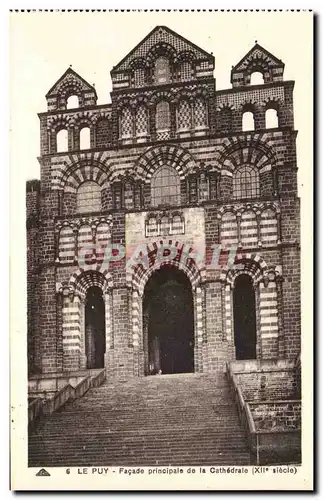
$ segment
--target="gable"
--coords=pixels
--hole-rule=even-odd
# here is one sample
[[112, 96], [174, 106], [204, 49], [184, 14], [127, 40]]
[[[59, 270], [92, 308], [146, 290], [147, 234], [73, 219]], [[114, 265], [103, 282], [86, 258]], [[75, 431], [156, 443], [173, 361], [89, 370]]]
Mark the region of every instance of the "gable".
[[95, 88], [91, 85], [79, 75], [71, 68], [68, 68], [64, 74], [59, 78], [46, 95], [46, 98], [58, 95], [62, 95], [68, 90], [73, 89], [76, 93], [91, 92], [96, 94]]
[[280, 68], [284, 68], [284, 63], [279, 59], [258, 44], [256, 44], [237, 64], [237, 65], [232, 68], [232, 72], [243, 72], [249, 67], [252, 62], [259, 60], [265, 63], [267, 67], [275, 68], [273, 67]]
[[190, 53], [197, 60], [214, 60], [213, 56], [175, 32], [164, 26], [157, 26], [121, 61], [115, 66], [111, 72], [112, 73], [126, 70], [131, 67], [133, 61], [141, 58], [146, 59], [153, 47], [159, 44], [171, 47], [177, 56], [182, 53]]

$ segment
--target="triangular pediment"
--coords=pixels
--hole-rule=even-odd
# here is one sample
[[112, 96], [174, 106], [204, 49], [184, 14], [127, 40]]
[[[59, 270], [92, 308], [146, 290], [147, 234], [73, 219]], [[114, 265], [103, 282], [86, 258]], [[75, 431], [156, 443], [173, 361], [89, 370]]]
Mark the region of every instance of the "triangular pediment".
[[260, 60], [266, 63], [267, 66], [272, 68], [276, 67], [283, 68], [285, 64], [279, 59], [262, 47], [257, 43], [256, 43], [252, 49], [232, 68], [232, 72], [241, 72], [245, 71], [248, 66], [254, 61]]
[[49, 91], [46, 96], [46, 98], [54, 96], [60, 94], [62, 91], [62, 89], [71, 88], [76, 90], [79, 92], [94, 92], [96, 96], [95, 88], [91, 85], [77, 73], [71, 68], [68, 68], [65, 72], [56, 82]]
[[115, 66], [111, 72], [112, 73], [126, 70], [131, 67], [132, 63], [135, 59], [146, 59], [153, 47], [159, 44], [171, 47], [177, 56], [182, 53], [191, 53], [196, 60], [214, 60], [213, 56], [186, 39], [165, 26], [157, 26], [123, 59]]

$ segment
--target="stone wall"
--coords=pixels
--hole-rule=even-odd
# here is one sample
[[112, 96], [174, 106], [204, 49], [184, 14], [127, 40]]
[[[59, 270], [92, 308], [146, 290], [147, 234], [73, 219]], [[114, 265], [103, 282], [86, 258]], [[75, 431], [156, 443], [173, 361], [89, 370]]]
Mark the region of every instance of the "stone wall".
[[261, 403], [257, 402], [249, 402], [249, 405], [255, 426], [257, 431], [265, 430], [270, 431], [280, 431], [301, 429], [301, 401], [276, 401], [274, 402], [265, 402]]

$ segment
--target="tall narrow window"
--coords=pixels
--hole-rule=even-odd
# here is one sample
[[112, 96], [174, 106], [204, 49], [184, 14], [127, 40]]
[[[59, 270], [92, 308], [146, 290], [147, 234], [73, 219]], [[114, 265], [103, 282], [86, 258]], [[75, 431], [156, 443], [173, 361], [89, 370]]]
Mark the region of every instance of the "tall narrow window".
[[233, 194], [235, 199], [254, 198], [258, 197], [260, 193], [259, 178], [259, 174], [257, 169], [249, 166], [242, 166], [236, 170], [233, 180]]
[[121, 112], [120, 128], [121, 132], [121, 138], [129, 138], [133, 136], [133, 127], [132, 114], [130, 109], [128, 108], [123, 108]]
[[100, 187], [96, 182], [92, 181], [86, 181], [78, 187], [77, 196], [77, 211], [80, 213], [99, 212], [101, 209], [101, 191]]
[[278, 123], [278, 115], [276, 109], [270, 108], [266, 110], [265, 120], [266, 122], [266, 128], [278, 128], [279, 124]]
[[176, 205], [180, 204], [180, 179], [175, 169], [167, 166], [163, 166], [157, 170], [152, 178], [151, 183], [152, 195], [151, 197], [152, 201], [152, 205], [156, 206], [163, 205]]
[[80, 149], [90, 149], [91, 145], [90, 136], [90, 128], [88, 127], [83, 127], [80, 131]]
[[170, 73], [169, 62], [167, 58], [163, 57], [159, 57], [155, 62], [155, 74], [154, 72], [155, 79], [155, 83], [163, 84], [164, 83], [169, 83], [170, 81]]
[[262, 73], [260, 72], [254, 72], [251, 74], [250, 81], [250, 85], [256, 85], [263, 84], [264, 82], [264, 78]]
[[167, 136], [163, 137], [164, 136], [157, 137], [161, 139], [163, 138], [167, 139], [170, 128], [170, 110], [169, 103], [166, 101], [160, 101], [156, 106], [156, 131], [160, 133], [161, 132], [163, 133], [167, 132]]
[[189, 130], [191, 129], [191, 124], [192, 120], [191, 119], [192, 117], [191, 106], [189, 102], [185, 100], [183, 100], [179, 102], [177, 112], [177, 127], [178, 131]]
[[253, 131], [255, 128], [254, 120], [254, 116], [253, 112], [249, 111], [247, 111], [243, 113], [242, 124], [242, 130], [245, 131]]
[[67, 129], [62, 129], [58, 131], [56, 135], [56, 151], [59, 152], [63, 152], [68, 151], [68, 133]]
[[79, 106], [79, 100], [78, 96], [74, 95], [71, 95], [67, 100], [67, 109], [71, 109], [78, 108]]

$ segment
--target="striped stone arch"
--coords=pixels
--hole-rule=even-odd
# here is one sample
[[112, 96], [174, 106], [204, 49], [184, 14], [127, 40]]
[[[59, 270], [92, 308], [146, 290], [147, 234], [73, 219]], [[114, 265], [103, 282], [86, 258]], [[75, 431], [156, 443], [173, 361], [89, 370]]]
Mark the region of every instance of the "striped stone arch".
[[242, 110], [245, 108], [254, 108], [257, 104], [257, 103], [256, 99], [250, 97], [243, 100], [239, 103], [239, 105], [238, 109]]
[[134, 165], [134, 172], [137, 177], [147, 183], [149, 183], [154, 172], [161, 166], [169, 166], [176, 169], [181, 179], [183, 179], [196, 168], [196, 163], [194, 158], [188, 151], [173, 145], [164, 145], [162, 146], [152, 147], [141, 156]]
[[276, 155], [272, 148], [263, 140], [260, 134], [254, 134], [254, 136], [243, 136], [226, 139], [223, 144], [219, 160], [222, 164], [222, 168], [225, 167], [226, 171], [233, 172], [235, 169], [244, 164], [249, 164], [258, 168], [260, 173], [266, 170], [270, 170], [278, 164]]
[[158, 90], [153, 93], [150, 97], [149, 101], [149, 105], [152, 106], [157, 105], [160, 101], [164, 100], [169, 102], [175, 101], [176, 95], [178, 94], [176, 94], [170, 90]]
[[262, 203], [252, 203], [242, 204], [228, 205], [220, 207], [217, 212], [217, 217], [220, 221], [224, 214], [228, 212], [237, 214], [241, 214], [245, 211], [252, 211], [259, 216], [263, 212], [269, 209], [273, 210], [275, 214], [280, 213], [280, 207], [278, 203], [272, 202], [264, 202]]
[[146, 64], [145, 59], [144, 57], [136, 57], [130, 61], [129, 64], [129, 69], [133, 71], [133, 70], [142, 68], [142, 69], [146, 68]]
[[177, 56], [175, 48], [170, 44], [166, 42], [159, 42], [154, 45], [151, 48], [148, 52], [146, 56], [146, 62], [147, 66], [152, 66], [155, 60], [159, 57], [165, 57], [169, 58], [172, 62], [174, 62]]
[[94, 264], [92, 269], [84, 271], [78, 268], [71, 276], [69, 280], [69, 289], [73, 290], [75, 294], [81, 298], [85, 298], [87, 290], [92, 286], [98, 286], [102, 291], [104, 293], [113, 286], [113, 281], [112, 277], [107, 270], [100, 271], [99, 269], [94, 269], [98, 265]]
[[186, 62], [192, 62], [196, 60], [196, 56], [193, 51], [189, 50], [184, 50], [177, 53], [176, 61], [177, 63]]
[[190, 102], [195, 97], [193, 92], [189, 90], [185, 89], [182, 89], [184, 90], [178, 92], [175, 97], [175, 102], [178, 103], [182, 100], [186, 100]]
[[111, 117], [111, 111], [101, 111], [98, 113], [96, 113], [91, 116], [91, 121], [94, 126], [98, 121], [99, 121], [102, 119], [110, 119]]
[[264, 56], [260, 56], [255, 54], [249, 57], [248, 64], [246, 68], [246, 72], [250, 74], [255, 71], [259, 71], [260, 70], [264, 72], [268, 72], [269, 71], [269, 67], [268, 62], [265, 58]]
[[66, 192], [75, 192], [82, 183], [86, 181], [93, 181], [98, 183], [102, 187], [106, 183], [107, 179], [106, 166], [100, 162], [92, 159], [86, 160], [78, 160], [75, 164], [69, 164], [65, 170], [66, 171], [60, 172], [59, 179], [56, 174], [56, 184]]
[[[162, 240], [147, 245], [147, 249], [149, 260], [149, 265], [148, 269], [141, 264], [140, 263], [127, 271], [126, 278], [128, 287], [137, 291], [141, 297], [143, 296], [146, 283], [152, 274], [164, 266], [171, 266], [183, 271], [190, 281], [193, 291], [205, 278], [205, 269], [204, 265], [198, 265], [195, 260], [190, 260], [189, 264], [183, 261], [179, 258], [184, 248], [184, 244], [175, 240], [168, 239], [164, 241]], [[162, 247], [164, 245], [172, 245], [178, 249], [177, 257], [171, 260], [164, 260], [161, 262], [156, 261], [155, 259], [158, 248]], [[185, 249], [187, 252], [191, 250], [186, 244]]]
[[258, 283], [268, 271], [268, 267], [265, 261], [259, 254], [255, 253], [240, 253], [236, 255], [233, 267], [224, 266], [221, 272], [220, 279], [223, 283], [230, 285], [230, 287], [233, 287], [236, 277], [240, 274], [248, 274], [253, 280], [254, 284]]
[[75, 78], [69, 79], [71, 78], [66, 78], [68, 79], [63, 79], [58, 86], [56, 90], [56, 92], [60, 97], [64, 97], [68, 95], [74, 95], [72, 94], [78, 95], [82, 93], [84, 89], [83, 86], [80, 81], [79, 81]]
[[234, 105], [229, 103], [230, 102], [224, 102], [220, 104], [216, 109], [217, 112], [221, 112], [226, 110], [230, 110], [231, 112], [235, 110], [236, 109]]
[[82, 122], [82, 124], [85, 123], [89, 126], [92, 124], [93, 112], [87, 111], [81, 111], [76, 113], [71, 116], [70, 121], [70, 125], [74, 127], [75, 127], [79, 126]]
[[199, 87], [195, 89], [192, 92], [194, 96], [194, 98], [200, 98], [207, 99], [209, 95], [209, 91], [207, 87], [205, 86], [203, 87]]
[[265, 203], [261, 203], [257, 204], [260, 214], [265, 211], [270, 209], [273, 210], [276, 215], [280, 213], [281, 211], [280, 205], [278, 203], [274, 202], [263, 202]]
[[73, 125], [72, 117], [64, 115], [58, 115], [50, 117], [47, 120], [47, 130], [54, 133], [58, 131], [59, 129], [68, 128], [72, 127]]
[[267, 108], [271, 106], [272, 106], [272, 108], [277, 110], [283, 105], [283, 101], [280, 97], [274, 96], [270, 97], [270, 96], [267, 97], [262, 100], [261, 105]]

